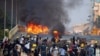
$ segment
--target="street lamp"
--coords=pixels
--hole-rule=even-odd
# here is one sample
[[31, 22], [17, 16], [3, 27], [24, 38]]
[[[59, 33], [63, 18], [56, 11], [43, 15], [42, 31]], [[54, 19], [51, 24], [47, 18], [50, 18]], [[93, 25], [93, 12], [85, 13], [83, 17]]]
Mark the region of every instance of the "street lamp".
[[6, 0], [5, 0], [4, 11], [4, 35], [5, 37], [5, 33], [6, 25]]
[[11, 2], [11, 30], [13, 26], [13, 0]]
[[17, 21], [18, 21], [17, 18], [18, 11], [17, 10], [17, 0], [16, 0], [16, 26], [18, 22]]

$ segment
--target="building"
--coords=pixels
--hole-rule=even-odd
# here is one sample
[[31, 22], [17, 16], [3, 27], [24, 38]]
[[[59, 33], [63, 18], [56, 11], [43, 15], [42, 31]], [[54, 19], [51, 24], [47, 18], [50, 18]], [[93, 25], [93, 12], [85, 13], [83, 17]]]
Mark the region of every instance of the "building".
[[86, 24], [81, 24], [73, 26], [73, 33], [84, 35], [87, 35], [90, 30], [90, 23], [84, 23]]
[[94, 9], [93, 7], [94, 12], [94, 16], [93, 23], [94, 23], [93, 28], [91, 34], [94, 35], [100, 35], [100, 27], [96, 26], [100, 24], [98, 24], [99, 20], [98, 22], [98, 16], [100, 16], [100, 0], [93, 0], [95, 1], [94, 4]]
[[98, 17], [99, 15], [100, 17], [100, 2], [98, 3], [99, 2], [95, 2], [94, 5], [94, 21], [96, 21]]

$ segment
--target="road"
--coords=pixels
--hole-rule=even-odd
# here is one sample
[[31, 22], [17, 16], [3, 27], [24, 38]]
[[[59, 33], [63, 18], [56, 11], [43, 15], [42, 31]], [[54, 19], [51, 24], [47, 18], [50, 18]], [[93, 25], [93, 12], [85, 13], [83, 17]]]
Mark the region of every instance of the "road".
[[[87, 40], [87, 41], [92, 39], [100, 41], [100, 40], [99, 36], [93, 36], [87, 35], [89, 36], [79, 36], [82, 38], [86, 38]], [[68, 40], [74, 36], [72, 35], [66, 35], [68, 36], [64, 36], [63, 35], [62, 40], [65, 39], [63, 40], [67, 39]], [[96, 56], [100, 56], [100, 49], [96, 49]], [[24, 33], [22, 32], [14, 36], [14, 38], [18, 37], [23, 33], [25, 35], [26, 35], [25, 31]], [[47, 35], [39, 35], [45, 38], [49, 37], [50, 38], [53, 36]], [[28, 56], [26, 54], [22, 52], [22, 56]]]
[[[25, 32], [17, 32], [13, 37], [12, 39], [11, 37], [11, 41], [12, 41], [17, 38], [20, 37], [21, 34], [27, 35], [26, 34]], [[93, 39], [98, 40], [100, 41], [100, 38], [91, 36], [81, 36], [81, 38], [85, 38], [89, 40]], [[63, 40], [67, 39], [68, 40], [74, 36], [72, 35], [66, 35], [68, 36], [64, 36], [60, 39], [65, 39]], [[96, 49], [96, 56], [100, 56], [100, 50], [98, 49]], [[53, 36], [47, 35], [39, 35], [45, 38], [49, 37], [50, 38]], [[28, 56], [26, 54], [22, 52], [21, 55], [22, 56]], [[0, 56], [2, 56], [2, 51], [0, 49]]]

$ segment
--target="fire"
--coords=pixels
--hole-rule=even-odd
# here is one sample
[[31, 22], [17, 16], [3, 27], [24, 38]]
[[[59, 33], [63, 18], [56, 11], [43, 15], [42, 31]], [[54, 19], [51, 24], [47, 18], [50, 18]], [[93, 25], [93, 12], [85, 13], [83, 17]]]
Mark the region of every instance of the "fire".
[[55, 30], [54, 32], [53, 30], [54, 37], [57, 43], [59, 39], [59, 32]]
[[53, 31], [55, 37], [59, 37], [59, 32], [55, 30], [56, 31]]
[[47, 26], [44, 26], [32, 23], [29, 23], [27, 26], [27, 32], [30, 33], [34, 34], [38, 34], [43, 33], [41, 34], [46, 34], [50, 31], [49, 30]]

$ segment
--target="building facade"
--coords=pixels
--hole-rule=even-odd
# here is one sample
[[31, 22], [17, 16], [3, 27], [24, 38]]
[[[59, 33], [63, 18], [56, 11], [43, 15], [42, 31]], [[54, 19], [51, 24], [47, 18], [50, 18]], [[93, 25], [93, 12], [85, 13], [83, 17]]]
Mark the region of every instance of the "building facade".
[[87, 35], [90, 30], [90, 24], [88, 23], [84, 23], [86, 24], [82, 24], [73, 26], [73, 33], [84, 35]]
[[93, 9], [94, 13], [94, 17], [93, 22], [94, 20], [93, 24], [94, 22], [93, 28], [91, 34], [94, 35], [100, 35], [100, 27], [97, 26], [100, 25], [100, 22], [98, 17], [100, 16], [100, 0], [93, 0], [95, 1], [94, 4], [94, 8]]

